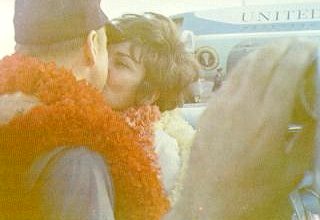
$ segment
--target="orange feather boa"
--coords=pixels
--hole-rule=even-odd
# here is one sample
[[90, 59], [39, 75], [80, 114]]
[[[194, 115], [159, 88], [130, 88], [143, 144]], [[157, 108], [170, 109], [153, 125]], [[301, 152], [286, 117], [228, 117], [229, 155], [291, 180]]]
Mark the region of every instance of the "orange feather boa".
[[[139, 110], [131, 109], [124, 113], [114, 111], [106, 104], [102, 95], [84, 81], [76, 81], [71, 72], [61, 68], [57, 68], [53, 63], [44, 63], [35, 58], [15, 54], [0, 61], [0, 94], [6, 94], [20, 91], [24, 93], [36, 96], [43, 103], [24, 114], [13, 118], [8, 124], [0, 126], [0, 139], [2, 166], [11, 167], [1, 171], [2, 175], [6, 175], [7, 191], [16, 190], [12, 183], [20, 183], [23, 174], [33, 161], [43, 153], [51, 150], [58, 146], [85, 146], [102, 154], [110, 167], [115, 189], [115, 219], [120, 220], [158, 220], [166, 213], [169, 207], [169, 203], [159, 178], [159, 171], [156, 164], [156, 156], [153, 150], [153, 134], [152, 123], [160, 118], [160, 113], [156, 107], [146, 106]], [[1, 204], [1, 209], [16, 208], [14, 204], [14, 197], [10, 196], [10, 201], [5, 201], [6, 205]]]

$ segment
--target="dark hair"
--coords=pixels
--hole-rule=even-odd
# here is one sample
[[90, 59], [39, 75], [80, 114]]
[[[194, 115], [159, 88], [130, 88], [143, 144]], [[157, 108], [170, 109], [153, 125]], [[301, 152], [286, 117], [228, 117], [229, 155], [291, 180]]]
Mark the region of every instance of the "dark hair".
[[130, 41], [132, 49], [138, 47], [141, 51], [141, 60], [145, 69], [145, 78], [138, 89], [137, 96], [137, 102], [147, 96], [156, 92], [160, 94], [155, 104], [159, 106], [161, 111], [170, 110], [182, 105], [184, 101], [184, 92], [187, 87], [198, 78], [198, 73], [199, 67], [192, 54], [188, 53], [181, 39], [175, 24], [171, 19], [156, 13], [145, 13], [142, 15], [130, 14], [126, 14], [119, 18], [113, 21], [116, 27], [121, 31], [122, 35], [120, 38], [109, 38], [110, 44], [125, 41]]

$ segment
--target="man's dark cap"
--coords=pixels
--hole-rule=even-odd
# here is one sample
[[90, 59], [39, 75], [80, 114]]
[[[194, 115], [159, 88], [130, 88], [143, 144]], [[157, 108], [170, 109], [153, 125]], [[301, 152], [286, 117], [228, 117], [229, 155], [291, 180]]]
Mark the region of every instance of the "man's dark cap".
[[60, 42], [74, 39], [84, 37], [92, 30], [97, 30], [109, 22], [108, 18], [100, 8], [100, 0], [15, 0], [15, 7], [14, 23], [15, 31], [15, 40], [18, 44], [29, 45], [48, 45]]

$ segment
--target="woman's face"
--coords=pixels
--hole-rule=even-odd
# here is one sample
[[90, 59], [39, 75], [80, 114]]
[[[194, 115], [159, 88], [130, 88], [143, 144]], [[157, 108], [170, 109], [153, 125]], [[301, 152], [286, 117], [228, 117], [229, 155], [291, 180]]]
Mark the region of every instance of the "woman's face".
[[144, 67], [140, 59], [141, 51], [137, 48], [134, 50], [130, 50], [132, 44], [128, 42], [120, 42], [122, 43], [112, 44], [108, 46], [109, 62], [108, 76], [106, 85], [105, 85], [103, 93], [108, 103], [114, 109], [121, 110], [127, 108], [136, 104], [136, 93], [139, 86], [142, 81], [143, 81], [145, 73]]

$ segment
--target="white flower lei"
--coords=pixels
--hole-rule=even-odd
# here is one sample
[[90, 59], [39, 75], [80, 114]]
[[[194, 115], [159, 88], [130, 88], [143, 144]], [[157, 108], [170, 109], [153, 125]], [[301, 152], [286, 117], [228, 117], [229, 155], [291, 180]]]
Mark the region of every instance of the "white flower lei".
[[179, 197], [181, 191], [183, 187], [182, 183], [188, 166], [188, 162], [190, 154], [192, 143], [194, 138], [195, 132], [194, 128], [183, 118], [182, 114], [179, 109], [163, 112], [159, 121], [155, 123], [155, 129], [163, 131], [176, 140], [178, 145], [179, 153], [181, 164], [180, 169], [173, 188], [169, 193], [169, 199], [172, 206], [175, 204]]

